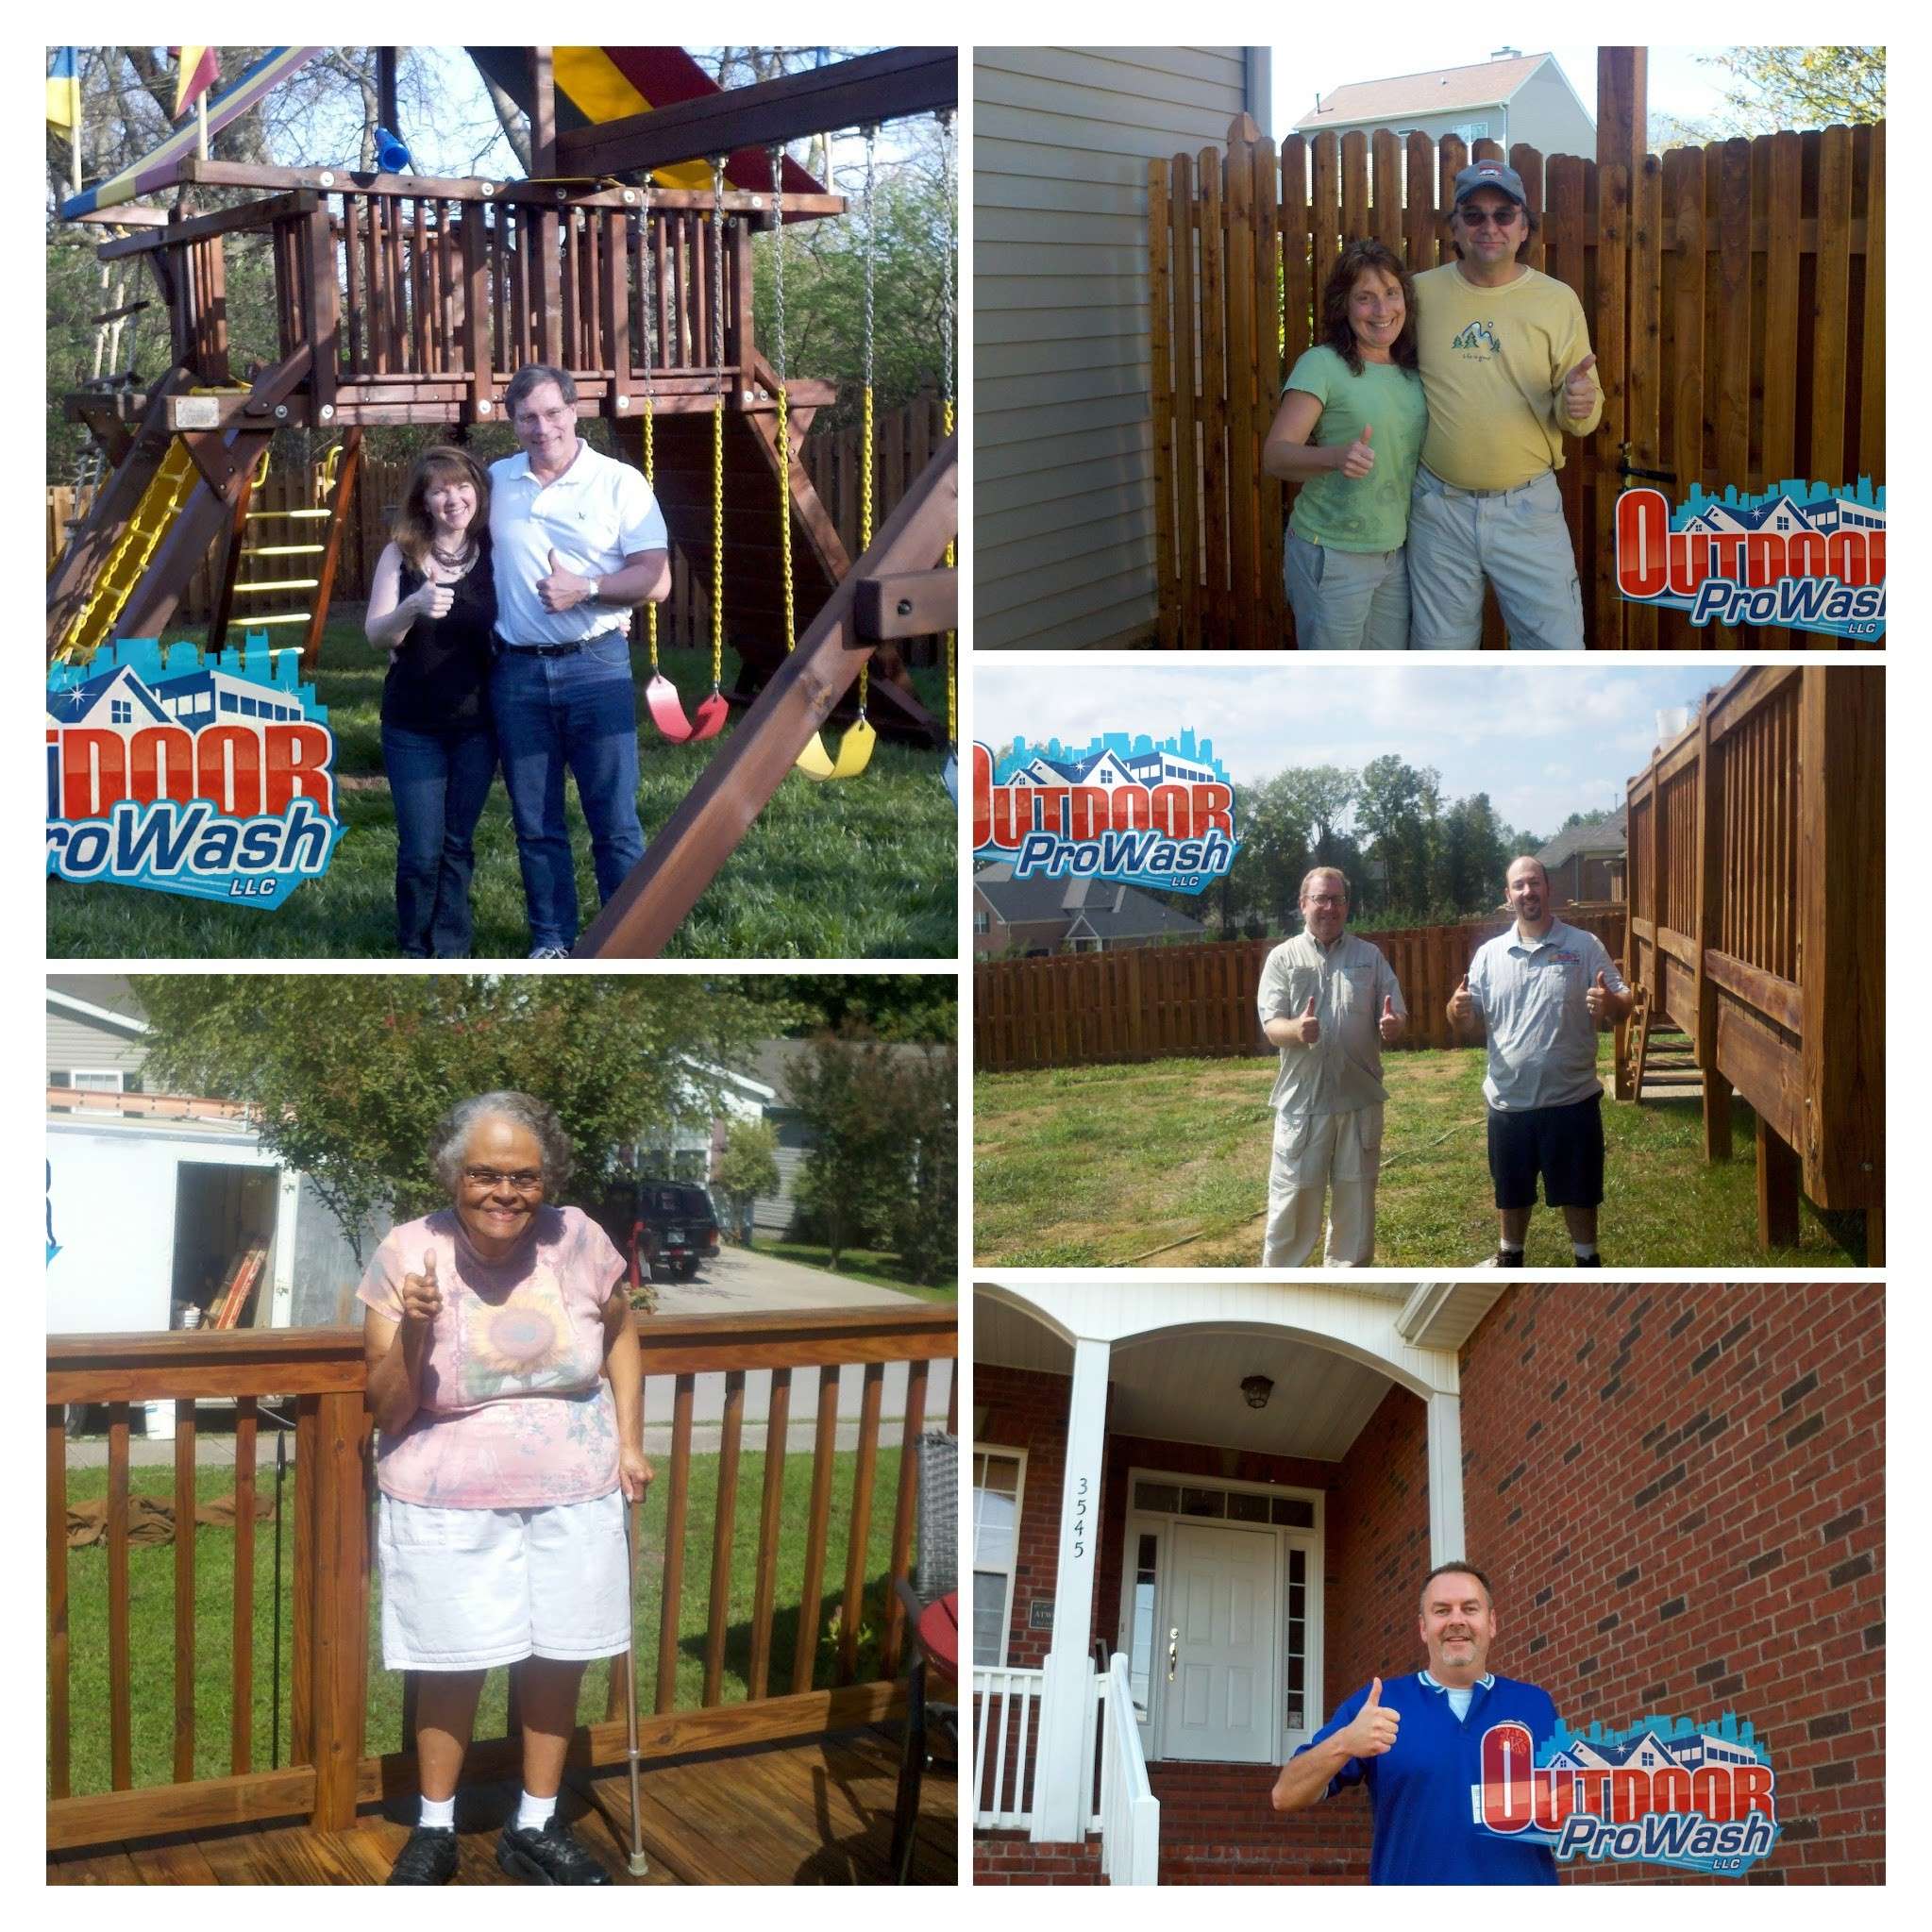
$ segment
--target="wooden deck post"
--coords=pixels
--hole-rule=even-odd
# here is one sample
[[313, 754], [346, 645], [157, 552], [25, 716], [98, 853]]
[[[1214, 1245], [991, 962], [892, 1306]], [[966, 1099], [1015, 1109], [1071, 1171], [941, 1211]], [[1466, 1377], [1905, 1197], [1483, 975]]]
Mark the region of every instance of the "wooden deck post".
[[1732, 1156], [1731, 1084], [1717, 1068], [1718, 989], [1707, 969], [1707, 954], [1720, 947], [1723, 854], [1722, 796], [1716, 782], [1707, 698], [1699, 716], [1700, 740], [1696, 780], [1698, 896], [1695, 931], [1696, 961], [1694, 989], [1696, 1054], [1704, 1084], [1703, 1116], [1705, 1158], [1708, 1162], [1726, 1161]]
[[366, 1506], [362, 1451], [368, 1420], [361, 1389], [318, 1396], [313, 1437], [319, 1461], [313, 1490], [315, 1526], [311, 1663], [311, 1705], [314, 1727], [315, 1798], [311, 1823], [318, 1831], [342, 1831], [354, 1823], [365, 1701], [364, 1617], [367, 1584]]
[[958, 512], [957, 436], [950, 437], [827, 602], [803, 637], [693, 787], [652, 846], [579, 942], [577, 957], [657, 957], [853, 680], [869, 649], [858, 637], [855, 617], [857, 585], [866, 578], [931, 567], [956, 530]]
[[1763, 1251], [1797, 1247], [1800, 1230], [1799, 1203], [1801, 1165], [1798, 1156], [1759, 1114], [1756, 1120], [1756, 1174], [1758, 1245]]

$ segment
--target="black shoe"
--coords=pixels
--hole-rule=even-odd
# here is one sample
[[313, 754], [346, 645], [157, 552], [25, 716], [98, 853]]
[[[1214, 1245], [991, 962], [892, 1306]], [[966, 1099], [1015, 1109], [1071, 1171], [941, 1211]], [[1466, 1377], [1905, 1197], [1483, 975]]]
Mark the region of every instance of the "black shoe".
[[457, 1837], [452, 1827], [415, 1826], [397, 1856], [386, 1884], [391, 1885], [437, 1885], [448, 1883], [458, 1869]]
[[1524, 1264], [1524, 1250], [1510, 1250], [1499, 1248], [1495, 1264], [1499, 1268], [1521, 1268]]
[[1580, 1268], [1602, 1268], [1601, 1254], [1594, 1254], [1587, 1258], [1573, 1255], [1573, 1266]]
[[505, 1824], [497, 1843], [497, 1862], [505, 1872], [527, 1882], [555, 1885], [606, 1885], [613, 1882], [610, 1873], [576, 1840], [562, 1819], [555, 1812], [540, 1830], [518, 1829], [513, 1823]]

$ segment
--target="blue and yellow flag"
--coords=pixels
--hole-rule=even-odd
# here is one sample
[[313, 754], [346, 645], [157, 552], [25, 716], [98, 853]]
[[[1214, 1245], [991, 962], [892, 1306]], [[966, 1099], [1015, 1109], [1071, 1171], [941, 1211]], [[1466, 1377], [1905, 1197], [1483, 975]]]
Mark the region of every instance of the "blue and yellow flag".
[[80, 86], [76, 47], [67, 46], [54, 49], [52, 61], [46, 79], [46, 122], [49, 126], [68, 130], [77, 127], [80, 121]]

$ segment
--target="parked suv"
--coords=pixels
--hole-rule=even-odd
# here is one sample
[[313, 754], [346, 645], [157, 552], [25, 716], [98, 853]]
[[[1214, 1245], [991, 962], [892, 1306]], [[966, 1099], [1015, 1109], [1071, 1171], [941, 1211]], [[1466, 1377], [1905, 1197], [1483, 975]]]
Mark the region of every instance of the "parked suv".
[[631, 1201], [632, 1221], [625, 1247], [635, 1281], [673, 1279], [687, 1282], [695, 1277], [702, 1261], [717, 1257], [720, 1245], [719, 1222], [708, 1193], [702, 1186], [647, 1180], [636, 1184]]

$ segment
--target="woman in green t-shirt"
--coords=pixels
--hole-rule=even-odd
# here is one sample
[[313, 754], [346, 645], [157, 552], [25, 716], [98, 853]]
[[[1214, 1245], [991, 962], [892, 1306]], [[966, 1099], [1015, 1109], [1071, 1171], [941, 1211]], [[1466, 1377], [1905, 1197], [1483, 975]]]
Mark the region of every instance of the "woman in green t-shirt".
[[1285, 539], [1285, 580], [1300, 648], [1407, 648], [1410, 596], [1404, 554], [1410, 492], [1427, 426], [1427, 411], [1417, 365], [1413, 284], [1400, 259], [1377, 240], [1357, 240], [1347, 244], [1325, 283], [1319, 311], [1323, 341], [1300, 357], [1289, 375], [1261, 459], [1267, 474], [1300, 483]]

